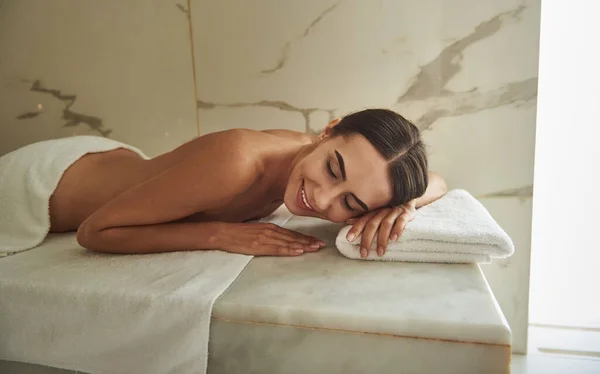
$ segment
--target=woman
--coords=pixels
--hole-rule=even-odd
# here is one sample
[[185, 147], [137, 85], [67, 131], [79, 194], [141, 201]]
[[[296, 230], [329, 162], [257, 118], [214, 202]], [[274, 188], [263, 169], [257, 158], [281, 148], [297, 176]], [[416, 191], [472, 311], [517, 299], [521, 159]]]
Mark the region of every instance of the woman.
[[76, 161], [64, 174], [50, 200], [50, 232], [77, 231], [77, 240], [84, 247], [94, 251], [114, 253], [146, 253], [181, 250], [217, 249], [241, 254], [295, 256], [317, 250], [326, 244], [318, 239], [269, 224], [248, 221], [267, 216], [283, 203], [293, 214], [316, 217], [335, 222], [353, 221], [354, 226], [349, 235], [350, 240], [363, 233], [361, 256], [366, 256], [372, 240], [377, 240], [379, 256], [383, 254], [388, 241], [397, 239], [417, 208], [441, 197], [446, 191], [442, 177], [428, 171], [425, 150], [418, 129], [397, 113], [388, 110], [369, 109], [332, 121], [318, 137], [286, 130], [257, 131], [238, 129], [204, 135], [156, 158], [145, 160], [134, 152], [124, 149], [88, 154]]

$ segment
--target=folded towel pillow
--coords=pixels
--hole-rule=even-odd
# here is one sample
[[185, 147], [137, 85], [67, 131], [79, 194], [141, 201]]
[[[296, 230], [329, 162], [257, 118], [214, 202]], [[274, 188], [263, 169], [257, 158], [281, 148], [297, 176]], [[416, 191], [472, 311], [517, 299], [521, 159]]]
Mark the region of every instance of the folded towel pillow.
[[[465, 190], [452, 190], [438, 200], [417, 210], [414, 220], [408, 223], [398, 241], [388, 244], [386, 253], [380, 257], [376, 253], [376, 241], [372, 245], [371, 250], [365, 260], [424, 262], [451, 263], [488, 263], [493, 258], [505, 258], [511, 256], [514, 252], [514, 246], [511, 239], [493, 218], [481, 203]], [[339, 251], [345, 256], [352, 259], [360, 259], [360, 236], [350, 242], [345, 238], [352, 226], [346, 226], [339, 233], [336, 240], [336, 245]]]

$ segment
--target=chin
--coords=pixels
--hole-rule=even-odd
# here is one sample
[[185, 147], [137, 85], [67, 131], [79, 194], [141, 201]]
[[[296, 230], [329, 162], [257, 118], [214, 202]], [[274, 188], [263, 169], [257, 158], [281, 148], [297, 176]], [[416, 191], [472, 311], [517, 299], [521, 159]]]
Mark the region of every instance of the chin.
[[301, 215], [299, 214], [298, 214], [294, 208], [295, 207], [290, 206], [290, 204], [288, 204], [285, 200], [285, 198], [283, 204], [287, 209], [287, 210], [291, 212], [292, 214], [297, 215]]
[[283, 205], [293, 214], [297, 216], [309, 216], [309, 214], [307, 214], [307, 212], [297, 208], [294, 204], [291, 204], [289, 203], [284, 199]]
[[288, 195], [288, 191], [286, 191], [284, 195], [283, 204], [287, 209], [289, 211], [293, 214], [297, 216], [303, 216], [304, 214], [294, 203], [294, 199], [290, 199], [287, 195]]

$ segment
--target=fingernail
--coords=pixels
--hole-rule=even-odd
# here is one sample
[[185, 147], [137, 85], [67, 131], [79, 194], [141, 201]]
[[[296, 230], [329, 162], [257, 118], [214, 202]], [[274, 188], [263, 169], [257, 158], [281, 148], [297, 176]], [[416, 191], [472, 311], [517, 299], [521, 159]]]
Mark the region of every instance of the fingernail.
[[363, 258], [367, 257], [367, 249], [363, 247], [360, 252], [361, 254], [361, 258]]
[[354, 240], [355, 236], [355, 234], [353, 233], [349, 233], [347, 236], [347, 240], [350, 242], [352, 242]]
[[391, 238], [391, 240], [392, 242], [396, 242], [398, 238], [397, 234], [393, 234]]
[[301, 254], [305, 252], [301, 249], [297, 249], [293, 251], [293, 252], [297, 254]]
[[318, 244], [311, 244], [309, 247], [313, 249], [317, 249], [321, 246]]
[[378, 256], [380, 256], [380, 258], [383, 254], [383, 247], [381, 246], [380, 245], [377, 249]]
[[327, 244], [323, 241], [320, 240], [316, 243], [318, 243], [318, 245], [323, 247]]

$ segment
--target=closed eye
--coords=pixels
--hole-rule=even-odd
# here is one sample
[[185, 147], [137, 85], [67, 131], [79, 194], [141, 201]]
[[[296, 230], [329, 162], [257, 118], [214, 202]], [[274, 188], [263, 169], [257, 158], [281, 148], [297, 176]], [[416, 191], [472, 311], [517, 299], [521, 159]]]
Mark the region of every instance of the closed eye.
[[326, 163], [328, 171], [332, 178], [337, 179], [337, 177], [333, 171], [332, 167], [331, 166], [331, 162], [329, 159]]
[[353, 211], [353, 212], [357, 210], [353, 208], [349, 203], [348, 197], [346, 196], [344, 196], [344, 204], [348, 210]]
[[[348, 197], [346, 194], [343, 198], [343, 204], [346, 209], [350, 211], [354, 212], [357, 210], [351, 206], [349, 202]], [[338, 178], [333, 171], [330, 160], [327, 160], [326, 164], [328, 172], [332, 178], [337, 180]]]

